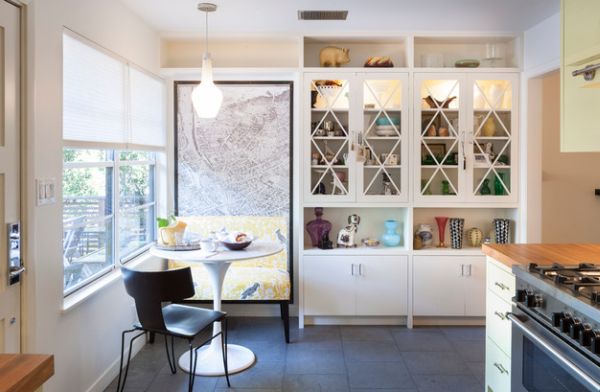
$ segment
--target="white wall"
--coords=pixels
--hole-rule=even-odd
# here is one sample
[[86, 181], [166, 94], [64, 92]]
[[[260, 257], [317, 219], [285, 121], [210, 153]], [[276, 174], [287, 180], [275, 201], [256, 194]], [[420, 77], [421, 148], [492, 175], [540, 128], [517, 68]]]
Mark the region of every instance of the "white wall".
[[[23, 345], [26, 352], [52, 353], [55, 357], [55, 373], [43, 390], [49, 392], [80, 392], [88, 390], [108, 369], [109, 373], [93, 390], [104, 390], [104, 382], [113, 377], [120, 347], [120, 331], [130, 327], [134, 317], [129, 299], [119, 279], [76, 307], [63, 313], [62, 240], [62, 214], [60, 202], [53, 205], [36, 207], [33, 192], [28, 192], [27, 201], [26, 233], [28, 238], [27, 275], [25, 281], [23, 306], [24, 318]], [[27, 7], [28, 51], [28, 65], [27, 188], [33, 189], [35, 178], [53, 178], [60, 184], [62, 173], [62, 34], [65, 26], [151, 71], [159, 72], [159, 35], [149, 28], [117, 0], [32, 0]], [[60, 187], [57, 200], [61, 200]]]
[[521, 226], [519, 242], [541, 242], [541, 155], [541, 132], [542, 114], [540, 102], [541, 96], [541, 83], [537, 78], [560, 67], [560, 13], [557, 13], [524, 32], [523, 72], [521, 81], [520, 154], [523, 164], [521, 168], [521, 192], [520, 203], [521, 207], [519, 219]]

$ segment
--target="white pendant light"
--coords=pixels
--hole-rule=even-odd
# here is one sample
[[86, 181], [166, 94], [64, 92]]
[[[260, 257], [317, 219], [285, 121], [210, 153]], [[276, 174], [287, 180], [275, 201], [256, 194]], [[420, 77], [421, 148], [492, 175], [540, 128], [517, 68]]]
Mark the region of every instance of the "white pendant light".
[[201, 81], [199, 85], [195, 87], [192, 93], [192, 103], [199, 118], [216, 118], [222, 103], [223, 95], [220, 89], [214, 84], [212, 69], [212, 62], [208, 48], [208, 13], [216, 11], [217, 7], [215, 4], [207, 3], [199, 3], [198, 10], [205, 12], [206, 16], [205, 51], [203, 55]]

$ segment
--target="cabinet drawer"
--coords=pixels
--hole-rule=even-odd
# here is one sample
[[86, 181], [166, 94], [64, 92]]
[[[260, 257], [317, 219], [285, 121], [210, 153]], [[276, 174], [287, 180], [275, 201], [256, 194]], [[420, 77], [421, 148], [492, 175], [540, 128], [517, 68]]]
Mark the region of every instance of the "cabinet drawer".
[[488, 261], [487, 276], [487, 285], [488, 289], [497, 294], [500, 298], [511, 304], [512, 298], [515, 294], [515, 276], [503, 270], [493, 263]]
[[497, 344], [502, 351], [509, 356], [511, 355], [511, 342], [512, 326], [510, 321], [506, 316], [507, 312], [511, 312], [511, 305], [502, 300], [494, 292], [488, 292], [486, 304], [486, 333], [487, 337]]
[[493, 341], [488, 338], [486, 341], [486, 363], [485, 368], [486, 392], [510, 392], [511, 388], [511, 365], [510, 358], [499, 349]]

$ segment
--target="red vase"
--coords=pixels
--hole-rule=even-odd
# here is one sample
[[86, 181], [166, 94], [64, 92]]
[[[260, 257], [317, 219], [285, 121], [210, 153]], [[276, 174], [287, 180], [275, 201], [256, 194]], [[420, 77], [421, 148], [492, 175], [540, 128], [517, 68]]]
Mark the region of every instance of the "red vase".
[[445, 232], [446, 226], [448, 219], [448, 217], [435, 217], [436, 222], [437, 222], [439, 234], [439, 243], [437, 247], [441, 248], [445, 248], [446, 247], [445, 242]]

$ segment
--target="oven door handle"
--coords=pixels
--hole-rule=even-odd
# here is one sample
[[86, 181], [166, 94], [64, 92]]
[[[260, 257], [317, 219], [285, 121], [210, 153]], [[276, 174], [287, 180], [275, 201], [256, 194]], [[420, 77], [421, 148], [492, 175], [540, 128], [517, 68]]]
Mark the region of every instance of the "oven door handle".
[[565, 356], [545, 339], [533, 331], [514, 314], [509, 312], [507, 316], [511, 321], [513, 325], [517, 327], [522, 333], [537, 344], [555, 359], [575, 374], [577, 375], [578, 380], [594, 391], [600, 391], [600, 384], [589, 376], [580, 368]]

